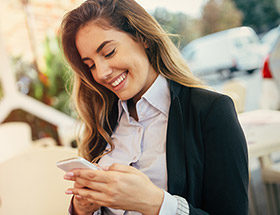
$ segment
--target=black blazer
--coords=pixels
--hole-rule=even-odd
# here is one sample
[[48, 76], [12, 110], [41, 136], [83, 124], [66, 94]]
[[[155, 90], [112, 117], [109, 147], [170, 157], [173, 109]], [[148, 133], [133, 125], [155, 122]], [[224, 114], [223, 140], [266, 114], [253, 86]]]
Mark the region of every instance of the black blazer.
[[167, 159], [168, 181], [168, 192], [185, 198], [189, 203], [191, 215], [243, 215], [248, 214], [248, 159], [246, 141], [238, 120], [232, 100], [227, 96], [203, 89], [186, 87], [170, 80], [171, 103], [169, 115], [167, 135]]
[[[203, 89], [183, 86], [173, 81], [169, 81], [170, 85], [171, 101], [168, 123], [166, 145], [168, 185], [168, 192], [174, 195], [178, 195], [185, 198], [190, 205], [190, 215], [243, 215], [248, 214], [248, 162], [246, 141], [237, 117], [232, 100], [227, 96]], [[116, 101], [109, 114], [109, 122], [113, 131], [116, 126], [118, 113]], [[100, 142], [100, 150], [96, 150], [96, 153], [101, 153], [106, 146], [106, 142], [104, 140]], [[110, 133], [109, 125], [103, 127]], [[96, 154], [92, 154], [93, 158]]]

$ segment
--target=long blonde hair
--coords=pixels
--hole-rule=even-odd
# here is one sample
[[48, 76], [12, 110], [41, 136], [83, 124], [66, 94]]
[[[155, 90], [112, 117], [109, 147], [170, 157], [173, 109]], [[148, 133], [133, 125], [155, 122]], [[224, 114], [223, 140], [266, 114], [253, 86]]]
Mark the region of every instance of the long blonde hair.
[[77, 8], [71, 11], [66, 14], [61, 25], [61, 33], [62, 45], [65, 57], [74, 71], [74, 88], [73, 93], [77, 110], [85, 126], [79, 146], [79, 153], [88, 160], [98, 160], [104, 153], [107, 143], [111, 145], [112, 151], [114, 147], [110, 137], [112, 133], [111, 124], [110, 120], [114, 117], [114, 104], [117, 100], [116, 95], [96, 82], [89, 71], [87, 66], [83, 63], [76, 47], [75, 41], [76, 35], [79, 29], [91, 21], [99, 22], [104, 25], [109, 24], [109, 27], [128, 33], [137, 41], [147, 45], [146, 53], [153, 68], [159, 73], [168, 79], [172, 80], [186, 86], [193, 87], [202, 87], [202, 82], [192, 74], [182, 57], [179, 51], [174, 45], [167, 34], [152, 16], [147, 13], [140, 5], [133, 0], [87, 0]]

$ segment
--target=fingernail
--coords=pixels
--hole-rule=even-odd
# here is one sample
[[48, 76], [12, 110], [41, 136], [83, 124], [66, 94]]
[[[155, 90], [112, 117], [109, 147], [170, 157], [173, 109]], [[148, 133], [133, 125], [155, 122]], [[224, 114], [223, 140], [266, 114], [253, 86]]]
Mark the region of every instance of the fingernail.
[[71, 177], [74, 176], [74, 173], [72, 172], [68, 172], [64, 175], [67, 177]]
[[73, 191], [69, 190], [65, 191], [65, 194], [73, 194]]
[[75, 196], [77, 199], [81, 199], [83, 198], [79, 195], [75, 195]]

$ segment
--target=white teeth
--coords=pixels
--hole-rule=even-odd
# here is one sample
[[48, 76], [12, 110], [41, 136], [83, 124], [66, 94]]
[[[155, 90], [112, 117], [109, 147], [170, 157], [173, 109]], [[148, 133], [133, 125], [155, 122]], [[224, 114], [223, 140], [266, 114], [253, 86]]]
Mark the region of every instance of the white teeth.
[[112, 83], [112, 86], [115, 87], [118, 85], [126, 78], [127, 74], [128, 73], [123, 73], [117, 80]]

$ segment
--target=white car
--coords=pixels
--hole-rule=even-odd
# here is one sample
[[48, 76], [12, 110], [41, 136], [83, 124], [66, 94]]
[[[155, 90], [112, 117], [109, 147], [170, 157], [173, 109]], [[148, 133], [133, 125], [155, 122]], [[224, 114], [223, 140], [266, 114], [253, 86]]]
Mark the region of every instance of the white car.
[[272, 49], [275, 42], [280, 33], [280, 25], [270, 30], [263, 35], [261, 39], [262, 44], [267, 48], [267, 52], [268, 52]]
[[262, 93], [260, 103], [260, 107], [264, 109], [267, 109], [280, 110], [280, 32], [279, 30], [278, 35], [278, 36], [272, 44], [274, 44], [273, 45], [264, 63], [262, 70], [263, 81], [262, 82]]
[[260, 42], [258, 37], [253, 29], [249, 27], [238, 27], [208, 35], [192, 41], [188, 45], [183, 48], [182, 53], [183, 56], [187, 62], [192, 72], [196, 75], [200, 76], [215, 72], [219, 72], [228, 71], [232, 72], [241, 70], [245, 70], [250, 73], [257, 69], [261, 68], [265, 55], [263, 46]]

